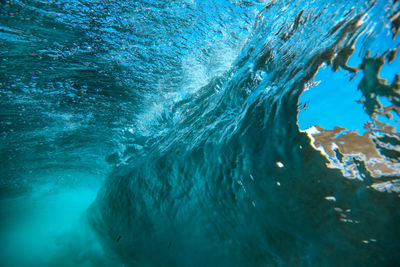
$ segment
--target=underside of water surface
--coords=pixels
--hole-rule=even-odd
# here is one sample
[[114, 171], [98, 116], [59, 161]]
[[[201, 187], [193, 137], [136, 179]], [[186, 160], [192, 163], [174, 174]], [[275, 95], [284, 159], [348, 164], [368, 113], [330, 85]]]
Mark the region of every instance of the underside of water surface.
[[400, 44], [400, 1], [394, 0], [312, 0], [169, 0], [104, 1], [78, 0], [2, 0], [0, 7], [0, 266], [400, 266], [400, 60], [397, 55]]

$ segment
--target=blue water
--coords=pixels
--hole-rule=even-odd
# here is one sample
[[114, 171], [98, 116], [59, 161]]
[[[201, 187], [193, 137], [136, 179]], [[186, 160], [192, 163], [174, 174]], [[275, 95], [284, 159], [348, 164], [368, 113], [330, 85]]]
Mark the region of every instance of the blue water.
[[[5, 1], [0, 5], [0, 266], [382, 266], [398, 266], [400, 262], [400, 154], [399, 124], [400, 102], [400, 59], [394, 56], [399, 46], [400, 2], [395, 0], [352, 1], [186, 0], [158, 1], [21, 0]], [[339, 133], [330, 134], [338, 126], [344, 129]]]

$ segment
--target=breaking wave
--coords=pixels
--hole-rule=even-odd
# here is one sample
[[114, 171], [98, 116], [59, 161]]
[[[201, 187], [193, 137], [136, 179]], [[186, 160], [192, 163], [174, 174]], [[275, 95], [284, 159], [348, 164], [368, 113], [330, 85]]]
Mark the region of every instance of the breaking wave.
[[[8, 1], [2, 3], [0, 37], [4, 45], [1, 76], [3, 158], [11, 156], [15, 159], [1, 164], [6, 173], [2, 188], [23, 187], [33, 182], [19, 179], [27, 173], [71, 172], [78, 169], [86, 173], [105, 176], [96, 198], [85, 213], [83, 225], [90, 228], [91, 240], [99, 240], [104, 259], [90, 262], [95, 265], [160, 266], [338, 266], [346, 265], [393, 266], [399, 263], [400, 143], [398, 130], [400, 109], [400, 61], [395, 57], [399, 46], [400, 2], [391, 0], [373, 1], [183, 1], [55, 1], [51, 3], [36, 1]], [[356, 97], [352, 104], [358, 108], [363, 117], [341, 102]], [[84, 264], [94, 253], [79, 259], [73, 264]], [[84, 179], [69, 178], [66, 183], [84, 183]], [[340, 88], [347, 88], [343, 96], [333, 97]], [[324, 93], [313, 99], [309, 94], [319, 90]], [[35, 27], [23, 22], [20, 18], [29, 18]], [[344, 125], [348, 116], [353, 118], [350, 126]], [[302, 122], [308, 115], [319, 119]], [[64, 186], [64, 178], [52, 182]], [[321, 106], [313, 115], [312, 105]]]

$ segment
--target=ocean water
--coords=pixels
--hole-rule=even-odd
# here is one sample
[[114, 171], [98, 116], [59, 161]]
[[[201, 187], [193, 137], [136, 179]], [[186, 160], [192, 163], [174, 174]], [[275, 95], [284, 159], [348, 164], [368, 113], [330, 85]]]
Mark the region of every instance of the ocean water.
[[397, 55], [400, 44], [400, 0], [358, 0], [138, 0], [134, 1], [52, 0], [1, 0], [0, 8], [0, 266], [400, 266], [400, 60]]

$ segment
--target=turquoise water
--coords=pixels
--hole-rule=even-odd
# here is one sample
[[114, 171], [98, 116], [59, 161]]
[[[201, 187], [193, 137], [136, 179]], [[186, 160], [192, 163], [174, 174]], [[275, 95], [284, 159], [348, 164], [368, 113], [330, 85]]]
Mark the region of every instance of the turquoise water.
[[394, 55], [399, 47], [400, 2], [395, 0], [361, 1], [289, 1], [179, 0], [165, 1], [7, 0], [0, 3], [0, 266], [354, 266], [396, 266], [400, 264], [400, 194], [400, 94], [400, 59]]

